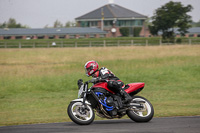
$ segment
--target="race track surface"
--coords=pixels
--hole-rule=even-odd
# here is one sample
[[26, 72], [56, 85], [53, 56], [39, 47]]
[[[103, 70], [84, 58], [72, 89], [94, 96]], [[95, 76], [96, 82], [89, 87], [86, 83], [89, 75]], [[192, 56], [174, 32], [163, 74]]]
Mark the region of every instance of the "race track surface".
[[105, 121], [94, 121], [91, 125], [83, 126], [78, 125], [72, 122], [61, 123], [39, 124], [28, 125], [10, 126], [0, 127], [0, 133], [200, 133], [200, 116], [196, 116], [192, 117], [173, 117], [157, 118], [153, 118], [150, 122], [146, 123], [136, 123], [131, 120], [127, 119], [103, 120]]

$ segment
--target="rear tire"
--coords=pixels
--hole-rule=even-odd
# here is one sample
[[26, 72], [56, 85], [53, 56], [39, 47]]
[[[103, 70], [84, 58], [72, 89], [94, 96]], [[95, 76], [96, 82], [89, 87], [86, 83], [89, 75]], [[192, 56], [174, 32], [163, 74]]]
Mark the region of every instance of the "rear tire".
[[68, 112], [68, 116], [69, 116], [71, 120], [77, 124], [82, 125], [88, 125], [93, 122], [93, 121], [95, 117], [94, 111], [93, 110], [91, 106], [86, 104], [86, 108], [88, 109], [84, 109], [83, 104], [80, 100], [80, 102], [78, 101], [74, 101], [76, 102], [71, 102], [68, 107], [67, 112]]
[[[132, 101], [130, 102], [138, 101], [139, 103], [142, 104], [143, 104], [144, 108], [140, 109], [136, 108], [137, 109], [131, 108], [134, 110], [127, 110], [127, 114], [129, 118], [136, 122], [148, 122], [153, 118], [154, 114], [154, 110], [152, 105], [146, 98], [139, 96], [134, 96]], [[139, 101], [143, 101], [141, 102], [140, 103]]]

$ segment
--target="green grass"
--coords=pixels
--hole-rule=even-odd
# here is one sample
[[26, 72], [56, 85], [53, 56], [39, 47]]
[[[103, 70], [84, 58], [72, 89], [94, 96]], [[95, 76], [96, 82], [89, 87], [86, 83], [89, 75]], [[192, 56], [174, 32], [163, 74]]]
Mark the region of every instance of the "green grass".
[[102, 48], [90, 48], [38, 49], [0, 49], [0, 126], [5, 125], [13, 125], [33, 123], [66, 122], [64, 121], [70, 121], [67, 115], [66, 110], [69, 102], [77, 97], [77, 92], [78, 92], [76, 83], [79, 78], [86, 80], [91, 79], [85, 76], [84, 65], [87, 60], [97, 60], [100, 66], [104, 66], [108, 68], [126, 83], [135, 82], [145, 82], [146, 84], [144, 89], [139, 95], [143, 96], [151, 101], [155, 109], [155, 117], [172, 116], [187, 116], [200, 115], [200, 81], [200, 46], [196, 45], [197, 46], [163, 46], [141, 47], [124, 47]]

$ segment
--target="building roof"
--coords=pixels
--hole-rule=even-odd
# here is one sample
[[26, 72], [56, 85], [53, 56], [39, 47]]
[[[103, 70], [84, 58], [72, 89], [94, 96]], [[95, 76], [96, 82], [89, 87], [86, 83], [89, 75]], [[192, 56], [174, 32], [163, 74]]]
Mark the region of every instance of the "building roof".
[[109, 4], [107, 5], [106, 5], [95, 10], [88, 13], [77, 18], [75, 19], [77, 20], [94, 19], [98, 19], [98, 20], [102, 19], [102, 9], [104, 14], [104, 18], [105, 20], [107, 19], [111, 19], [115, 18], [120, 19], [145, 19], [148, 17], [144, 15], [143, 15], [126, 8], [120, 6], [115, 4]]
[[0, 35], [4, 35], [2, 36], [9, 35], [55, 35], [72, 34], [105, 34], [108, 32], [103, 31], [98, 28], [77, 27], [72, 27], [74, 28], [51, 28], [32, 29], [18, 28], [4, 29], [0, 29]]
[[[193, 34], [200, 34], [200, 27], [193, 27], [188, 29], [188, 33]], [[180, 33], [177, 31], [176, 31], [176, 32]]]
[[[193, 28], [189, 28], [187, 31], [189, 32], [185, 34], [200, 34], [200, 27], [191, 27]], [[176, 34], [180, 34], [180, 31], [179, 33], [178, 28], [174, 28], [174, 33]], [[159, 31], [158, 34], [161, 35], [162, 33], [162, 31]], [[171, 29], [170, 28], [170, 30], [171, 30]]]

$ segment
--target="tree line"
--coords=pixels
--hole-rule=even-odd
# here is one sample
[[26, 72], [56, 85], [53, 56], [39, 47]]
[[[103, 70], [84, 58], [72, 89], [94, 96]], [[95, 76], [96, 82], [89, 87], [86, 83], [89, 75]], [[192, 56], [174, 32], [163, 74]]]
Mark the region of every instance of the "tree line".
[[18, 24], [14, 18], [11, 18], [7, 21], [9, 22], [5, 22], [1, 24], [0, 22], [0, 28], [28, 28], [28, 26], [27, 25], [23, 25], [19, 23]]
[[[18, 22], [13, 18], [10, 18], [7, 22], [1, 23], [0, 24], [0, 28], [31, 28], [27, 25], [24, 25], [20, 23], [16, 23]], [[68, 21], [64, 24], [66, 25], [62, 24], [59, 20], [56, 20], [53, 25], [53, 27], [51, 26], [45, 25], [44, 28], [58, 28], [71, 27], [75, 27], [76, 25], [76, 23], [72, 21]]]
[[76, 27], [76, 22], [72, 21], [68, 21], [64, 24], [62, 23], [58, 20], [56, 20], [53, 25], [53, 27], [47, 25], [43, 28], [63, 28], [72, 27]]

